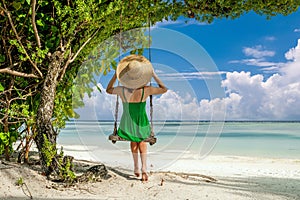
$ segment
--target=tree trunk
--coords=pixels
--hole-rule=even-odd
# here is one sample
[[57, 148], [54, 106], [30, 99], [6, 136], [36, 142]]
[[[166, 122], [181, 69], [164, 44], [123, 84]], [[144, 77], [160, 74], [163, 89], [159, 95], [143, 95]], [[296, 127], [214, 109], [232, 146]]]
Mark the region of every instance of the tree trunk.
[[62, 69], [63, 58], [64, 54], [58, 51], [52, 54], [50, 62], [41, 93], [41, 97], [39, 107], [37, 113], [37, 135], [35, 139], [39, 153], [43, 172], [48, 175], [56, 168], [53, 166], [53, 159], [49, 167], [47, 164], [47, 154], [50, 154], [44, 149], [46, 141], [45, 137], [51, 144], [56, 146], [56, 142], [57, 134], [53, 128], [52, 123], [52, 117], [54, 106], [54, 102], [56, 94], [56, 89], [58, 84], [58, 80], [57, 80]]

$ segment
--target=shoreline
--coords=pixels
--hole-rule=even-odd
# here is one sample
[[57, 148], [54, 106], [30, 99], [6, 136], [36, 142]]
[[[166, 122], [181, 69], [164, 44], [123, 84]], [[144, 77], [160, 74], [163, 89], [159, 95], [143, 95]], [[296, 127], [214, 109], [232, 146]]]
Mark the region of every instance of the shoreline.
[[[242, 122], [249, 123], [247, 122], [252, 123], [250, 122], [257, 123], [262, 123], [266, 122], [275, 123], [300, 123], [300, 120], [153, 120], [154, 124], [156, 122], [160, 123], [158, 122], [219, 122], [232, 123], [230, 122], [236, 123], [234, 122], [240, 123], [238, 122], [244, 123]], [[70, 120], [67, 122], [109, 122], [114, 123], [115, 120], [114, 119], [108, 120], [90, 120], [76, 119], [74, 120]]]

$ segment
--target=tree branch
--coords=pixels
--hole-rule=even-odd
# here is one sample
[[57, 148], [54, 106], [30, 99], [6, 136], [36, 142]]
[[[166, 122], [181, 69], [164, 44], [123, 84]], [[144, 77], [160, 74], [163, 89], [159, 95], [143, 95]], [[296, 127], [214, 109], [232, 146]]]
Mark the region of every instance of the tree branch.
[[[11, 125], [23, 122], [27, 119], [25, 118], [20, 118], [16, 120], [19, 120], [17, 121], [9, 121], [8, 124]], [[3, 120], [6, 118], [4, 117], [0, 120], [0, 124], [3, 124]]]
[[70, 46], [70, 54], [69, 58], [64, 66], [62, 71], [60, 75], [59, 76], [58, 80], [60, 81], [63, 77], [67, 68], [69, 65], [69, 64], [73, 62], [82, 50], [95, 35], [99, 32], [100, 28], [99, 28], [91, 35], [93, 36], [89, 37], [79, 49], [73, 57], [74, 58], [70, 58], [72, 57], [71, 48]]
[[76, 58], [81, 51], [88, 43], [99, 31], [100, 29], [99, 27], [93, 34], [90, 38], [88, 38], [85, 42], [79, 49], [70, 61], [71, 64]]
[[36, 13], [35, 8], [36, 10], [36, 0], [32, 0], [32, 15], [31, 20], [32, 18], [32, 24], [34, 32], [35, 37], [39, 48], [41, 48], [41, 44], [40, 39], [37, 28], [35, 20]]
[[21, 97], [16, 97], [9, 100], [9, 104], [10, 103], [16, 100], [26, 100], [27, 97], [32, 96], [36, 93], [31, 93], [33, 92], [29, 93]]
[[58, 81], [62, 81], [61, 80], [64, 76], [65, 72], [67, 68], [71, 62], [69, 61], [71, 61], [72, 53], [71, 54], [72, 51], [70, 46], [70, 52], [69, 57], [62, 70], [60, 74], [59, 73]]
[[[20, 121], [9, 121], [8, 124], [13, 124], [18, 123], [27, 119], [26, 117], [21, 117], [9, 116], [10, 119], [13, 120], [11, 119], [18, 120]], [[15, 112], [19, 115], [23, 114], [20, 112], [19, 112]]]
[[16, 30], [12, 19], [9, 11], [7, 10], [6, 5], [4, 1], [5, 0], [2, 0], [4, 8], [4, 11], [8, 17], [9, 21], [13, 31], [15, 34], [18, 41], [18, 42], [24, 51], [26, 56], [29, 60], [32, 65], [38, 73], [41, 76], [39, 77], [43, 77], [43, 75], [36, 65], [31, 59], [22, 43], [20, 38]]
[[16, 76], [24, 77], [29, 78], [39, 78], [37, 75], [33, 74], [29, 74], [25, 73], [12, 70], [8, 68], [2, 68], [4, 69], [0, 69], [0, 73], [5, 73], [10, 74]]

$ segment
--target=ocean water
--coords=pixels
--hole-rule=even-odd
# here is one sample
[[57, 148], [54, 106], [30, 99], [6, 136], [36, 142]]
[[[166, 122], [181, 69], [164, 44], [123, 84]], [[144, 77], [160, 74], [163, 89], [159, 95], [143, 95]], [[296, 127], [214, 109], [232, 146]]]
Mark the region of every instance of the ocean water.
[[[198, 157], [205, 157], [211, 155], [240, 156], [262, 157], [273, 158], [300, 158], [300, 122], [181, 122], [154, 122], [154, 128], [157, 139], [157, 143], [153, 146], [149, 146], [149, 153], [159, 155], [164, 154], [168, 156], [171, 155], [176, 157], [191, 155]], [[100, 152], [106, 152], [105, 154], [118, 154], [118, 152], [129, 152], [129, 142], [118, 142], [114, 145], [108, 139], [108, 135], [113, 132], [113, 122], [101, 121], [70, 121], [61, 131], [58, 138], [58, 143], [62, 145], [67, 150], [88, 151], [92, 157], [101, 159]], [[109, 159], [110, 155], [106, 155]]]

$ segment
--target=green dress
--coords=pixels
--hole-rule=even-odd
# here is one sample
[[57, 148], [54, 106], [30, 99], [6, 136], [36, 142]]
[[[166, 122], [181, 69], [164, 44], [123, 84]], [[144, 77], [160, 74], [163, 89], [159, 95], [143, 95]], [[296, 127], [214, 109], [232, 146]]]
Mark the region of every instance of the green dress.
[[124, 103], [123, 101], [123, 113], [120, 122], [118, 130], [118, 135], [123, 139], [135, 142], [140, 142], [146, 139], [150, 136], [151, 130], [151, 129], [147, 115], [146, 110], [146, 102], [142, 102], [142, 101], [144, 94], [144, 89], [143, 87], [142, 96], [140, 102], [127, 102], [124, 92], [124, 87], [123, 90], [123, 94], [125, 101]]

